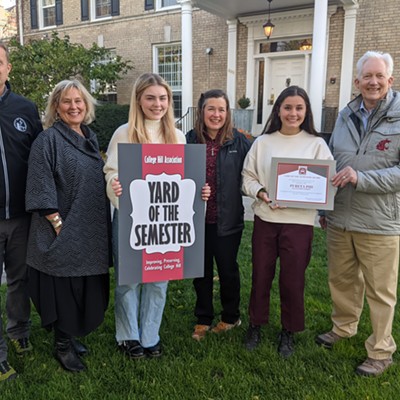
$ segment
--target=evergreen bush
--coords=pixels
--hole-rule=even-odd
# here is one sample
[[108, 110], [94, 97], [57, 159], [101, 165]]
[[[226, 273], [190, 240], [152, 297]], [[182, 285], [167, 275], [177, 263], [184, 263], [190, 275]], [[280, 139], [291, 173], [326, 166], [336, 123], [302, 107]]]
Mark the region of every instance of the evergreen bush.
[[97, 134], [99, 145], [101, 151], [106, 151], [110, 140], [114, 132], [119, 126], [124, 124], [128, 122], [129, 105], [107, 104], [102, 104], [96, 108], [96, 119], [90, 126], [93, 131]]

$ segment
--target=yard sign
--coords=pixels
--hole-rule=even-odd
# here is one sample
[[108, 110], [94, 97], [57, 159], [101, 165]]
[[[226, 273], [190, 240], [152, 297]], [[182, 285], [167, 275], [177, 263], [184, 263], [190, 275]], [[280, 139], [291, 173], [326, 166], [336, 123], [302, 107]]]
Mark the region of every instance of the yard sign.
[[118, 245], [119, 261], [118, 284], [130, 284], [199, 277], [204, 275], [204, 240], [205, 204], [201, 199], [201, 189], [205, 182], [205, 145], [159, 144], [118, 144], [119, 176], [123, 191], [119, 201], [119, 236]]

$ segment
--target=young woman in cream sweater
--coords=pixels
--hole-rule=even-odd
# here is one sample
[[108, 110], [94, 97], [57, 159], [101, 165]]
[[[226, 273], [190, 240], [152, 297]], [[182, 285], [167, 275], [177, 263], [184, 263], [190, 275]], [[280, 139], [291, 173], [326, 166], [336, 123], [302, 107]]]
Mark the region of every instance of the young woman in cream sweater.
[[275, 273], [277, 257], [280, 259], [279, 286], [281, 305], [281, 318], [282, 328], [278, 350], [283, 357], [289, 357], [294, 351], [293, 333], [304, 330], [304, 296], [305, 272], [311, 257], [311, 250], [316, 210], [280, 207], [278, 204], [272, 205], [269, 196], [269, 180], [272, 157], [314, 159], [334, 159], [324, 139], [318, 135], [314, 127], [310, 102], [307, 93], [300, 87], [292, 86], [285, 89], [277, 99], [262, 134], [254, 143], [246, 157], [242, 173], [244, 193], [255, 199], [253, 206], [255, 217], [252, 241], [252, 260], [253, 264], [252, 285], [249, 309], [250, 322], [245, 341], [245, 346], [252, 351], [261, 341], [260, 327], [269, 321], [270, 290]]

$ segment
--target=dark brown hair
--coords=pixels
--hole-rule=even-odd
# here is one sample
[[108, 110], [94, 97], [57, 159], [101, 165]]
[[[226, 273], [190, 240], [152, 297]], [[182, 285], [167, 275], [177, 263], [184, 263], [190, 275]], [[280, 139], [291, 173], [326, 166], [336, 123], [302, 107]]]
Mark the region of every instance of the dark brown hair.
[[279, 114], [280, 108], [284, 100], [288, 97], [299, 96], [304, 100], [306, 107], [306, 111], [305, 118], [303, 122], [300, 126], [300, 128], [310, 134], [317, 136], [322, 136], [315, 130], [314, 124], [310, 101], [308, 96], [305, 90], [298, 86], [290, 86], [285, 89], [281, 92], [273, 106], [271, 113], [263, 130], [261, 134], [270, 134], [277, 131], [281, 129], [282, 123]]
[[229, 100], [225, 92], [219, 89], [213, 89], [202, 93], [198, 101], [196, 121], [195, 124], [195, 129], [197, 136], [198, 141], [201, 143], [205, 143], [205, 138], [204, 136], [207, 132], [207, 128], [204, 121], [204, 109], [206, 105], [208, 99], [215, 98], [223, 98], [226, 103], [226, 121], [221, 129], [220, 144], [223, 144], [224, 142], [233, 138], [233, 126], [231, 113], [230, 108]]

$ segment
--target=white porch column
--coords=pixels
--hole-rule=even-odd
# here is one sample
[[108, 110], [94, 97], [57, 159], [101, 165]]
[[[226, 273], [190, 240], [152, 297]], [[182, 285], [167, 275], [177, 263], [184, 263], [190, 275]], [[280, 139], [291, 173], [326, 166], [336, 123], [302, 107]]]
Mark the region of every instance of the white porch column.
[[227, 71], [227, 94], [230, 104], [230, 108], [235, 108], [236, 94], [236, 76], [237, 54], [237, 20], [236, 19], [227, 21], [228, 29], [228, 48]]
[[345, 12], [344, 27], [344, 32], [342, 54], [342, 61], [340, 79], [339, 107], [339, 111], [346, 106], [351, 99], [352, 83], [354, 78], [353, 73], [354, 45], [355, 45], [356, 20], [358, 5], [343, 6]]
[[310, 94], [310, 99], [313, 113], [315, 126], [318, 131], [321, 130], [322, 109], [323, 93], [324, 81], [325, 77], [324, 76], [326, 53], [327, 18], [328, 4], [328, 0], [315, 0], [313, 28], [313, 42], [311, 66]]
[[182, 113], [185, 114], [190, 106], [191, 108], [193, 104], [193, 67], [192, 58], [193, 60], [192, 51], [192, 0], [177, 0], [180, 5], [181, 3], [182, 25], [181, 41], [182, 43]]
[[20, 45], [24, 45], [24, 39], [23, 20], [23, 15], [22, 10], [23, 6], [22, 1], [24, 0], [17, 0], [16, 3], [17, 8], [18, 24], [18, 31], [19, 41]]
[[248, 26], [247, 52], [247, 58], [246, 81], [246, 97], [250, 98], [251, 102], [251, 108], [254, 108], [255, 103], [254, 86], [255, 65], [254, 54], [254, 49], [255, 45], [254, 40], [254, 26]]

